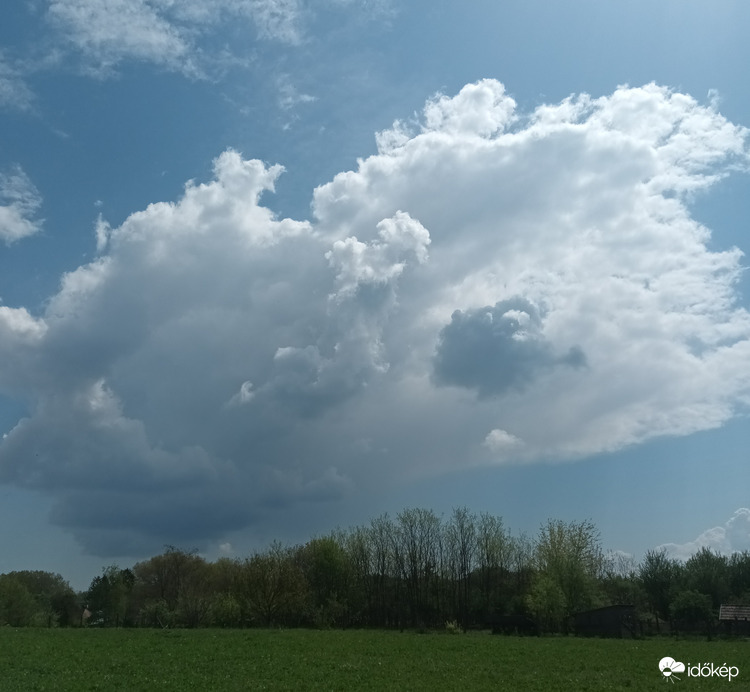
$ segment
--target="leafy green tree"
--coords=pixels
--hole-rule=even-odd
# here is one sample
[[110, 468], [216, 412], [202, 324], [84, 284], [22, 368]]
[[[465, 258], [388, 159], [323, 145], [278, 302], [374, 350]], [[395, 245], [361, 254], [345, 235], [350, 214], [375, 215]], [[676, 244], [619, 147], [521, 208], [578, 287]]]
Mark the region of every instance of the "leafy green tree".
[[602, 593], [607, 604], [612, 605], [632, 605], [641, 610], [647, 610], [646, 596], [638, 577], [638, 569], [634, 558], [617, 553], [609, 553], [605, 558], [600, 584]]
[[570, 610], [564, 592], [557, 580], [550, 573], [540, 572], [535, 575], [532, 587], [525, 600], [527, 609], [533, 616], [542, 631], [553, 632], [558, 632], [565, 629], [566, 620]]
[[93, 579], [85, 596], [86, 604], [92, 614], [90, 623], [117, 627], [127, 624], [133, 624], [126, 617], [135, 580], [133, 572], [129, 569], [121, 569], [116, 565], [112, 565], [103, 569], [103, 574]]
[[211, 605], [211, 569], [204, 559], [194, 555], [183, 575], [177, 600], [177, 621], [188, 628], [198, 627], [206, 623]]
[[242, 597], [245, 601], [247, 609], [254, 620], [266, 626], [277, 624], [297, 624], [304, 609], [306, 597], [306, 582], [302, 571], [295, 561], [293, 551], [284, 547], [279, 543], [275, 543], [264, 553], [257, 553], [245, 561], [242, 571]]
[[728, 563], [728, 577], [731, 595], [732, 599], [738, 602], [746, 602], [750, 603], [750, 551], [744, 551], [730, 555]]
[[37, 602], [39, 625], [45, 625], [49, 627], [57, 625], [66, 626], [78, 624], [81, 611], [81, 605], [75, 593], [61, 575], [45, 571], [39, 570], [35, 571], [19, 571], [8, 573], [25, 586]]
[[668, 558], [666, 549], [647, 551], [638, 569], [638, 578], [645, 593], [649, 607], [656, 619], [657, 629], [659, 628], [659, 620], [668, 621], [670, 617], [670, 605], [674, 590], [677, 586], [682, 575], [682, 565], [676, 560]]
[[246, 614], [243, 610], [240, 595], [242, 579], [242, 564], [239, 560], [222, 557], [212, 564], [207, 564], [208, 576], [204, 585], [208, 598], [208, 610], [206, 618], [211, 625], [222, 627], [239, 627], [243, 625], [246, 619]]
[[319, 626], [342, 626], [348, 623], [348, 598], [353, 576], [353, 567], [352, 562], [343, 542], [343, 537], [333, 535], [313, 539], [298, 550], [297, 561], [307, 582], [309, 603], [313, 622]]
[[725, 602], [731, 592], [729, 562], [728, 558], [704, 547], [688, 559], [684, 566], [683, 575], [684, 581], [688, 588], [708, 596], [714, 609], [718, 609], [721, 603]]
[[209, 602], [208, 619], [212, 625], [224, 628], [239, 627], [242, 625], [242, 607], [240, 601], [232, 592], [216, 592], [210, 597]]
[[0, 625], [9, 625], [13, 627], [22, 627], [32, 625], [39, 614], [38, 605], [35, 598], [24, 584], [17, 578], [8, 574], [2, 574], [0, 578]]
[[712, 632], [714, 616], [710, 596], [692, 589], [677, 592], [671, 604], [671, 612], [673, 624], [678, 629], [695, 631], [699, 629], [708, 633]]
[[547, 580], [556, 585], [563, 597], [567, 616], [594, 607], [599, 603], [598, 581], [602, 572], [604, 561], [599, 534], [594, 524], [588, 521], [566, 523], [559, 520], [549, 520], [541, 529], [535, 547], [536, 568], [546, 579], [541, 583], [546, 584]]
[[241, 564], [240, 560], [223, 557], [211, 565], [210, 575], [211, 587], [214, 591], [226, 593], [231, 593], [235, 592], [239, 585], [241, 573]]
[[145, 623], [154, 626], [168, 627], [177, 624], [195, 626], [201, 622], [208, 610], [208, 594], [203, 598], [201, 583], [207, 576], [206, 563], [195, 551], [184, 551], [168, 545], [165, 552], [148, 560], [136, 564], [133, 568], [135, 579], [134, 599]]

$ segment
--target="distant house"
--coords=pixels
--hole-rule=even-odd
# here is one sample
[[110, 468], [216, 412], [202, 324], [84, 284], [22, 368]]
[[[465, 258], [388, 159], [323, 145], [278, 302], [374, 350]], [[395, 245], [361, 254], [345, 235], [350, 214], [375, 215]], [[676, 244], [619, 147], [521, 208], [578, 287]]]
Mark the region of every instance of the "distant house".
[[726, 634], [741, 635], [750, 635], [750, 605], [730, 604], [723, 604], [720, 606], [719, 619], [719, 625]]
[[574, 617], [574, 627], [577, 635], [593, 637], [630, 638], [640, 636], [640, 624], [637, 619], [634, 605], [614, 605], [577, 613]]

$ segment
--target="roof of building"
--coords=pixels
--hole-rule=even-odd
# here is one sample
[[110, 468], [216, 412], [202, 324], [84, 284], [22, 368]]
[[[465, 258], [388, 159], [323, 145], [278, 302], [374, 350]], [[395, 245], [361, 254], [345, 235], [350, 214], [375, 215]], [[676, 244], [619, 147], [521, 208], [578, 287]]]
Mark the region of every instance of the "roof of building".
[[720, 607], [719, 620], [750, 620], [750, 605], [744, 605], [722, 604]]

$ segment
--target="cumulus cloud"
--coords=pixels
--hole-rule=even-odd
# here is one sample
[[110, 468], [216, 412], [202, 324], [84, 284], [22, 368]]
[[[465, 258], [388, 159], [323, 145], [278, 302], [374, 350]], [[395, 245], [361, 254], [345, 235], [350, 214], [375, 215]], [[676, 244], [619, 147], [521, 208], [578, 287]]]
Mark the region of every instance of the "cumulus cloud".
[[333, 403], [346, 398], [364, 386], [373, 373], [388, 371], [389, 364], [382, 337], [390, 315], [396, 306], [398, 281], [410, 258], [417, 264], [426, 262], [429, 233], [419, 222], [403, 212], [397, 211], [392, 218], [381, 220], [376, 226], [378, 239], [366, 244], [352, 237], [336, 241], [324, 255], [334, 275], [333, 291], [328, 295], [324, 327], [316, 343], [302, 347], [282, 347], [277, 350], [274, 357], [271, 377], [264, 389], [284, 398], [287, 406], [313, 414], [319, 411], [323, 402]]
[[37, 233], [42, 228], [42, 221], [35, 217], [42, 203], [42, 199], [37, 189], [20, 166], [16, 165], [9, 173], [0, 174], [0, 237], [6, 244], [10, 244], [20, 239]]
[[723, 525], [708, 529], [699, 535], [695, 540], [682, 544], [669, 543], [657, 547], [660, 549], [665, 549], [670, 557], [685, 561], [701, 549], [706, 548], [714, 552], [725, 555], [729, 555], [736, 552], [750, 551], [750, 509], [746, 508], [737, 509], [730, 519]]
[[264, 203], [284, 169], [226, 151], [216, 159], [212, 181], [187, 184], [182, 198], [136, 211], [115, 229], [98, 220], [96, 259], [65, 275], [40, 315], [20, 307], [0, 309], [0, 391], [24, 400], [29, 412], [0, 443], [0, 480], [51, 494], [58, 500], [54, 518], [94, 553], [155, 549], [183, 539], [221, 541], [232, 531], [319, 503], [463, 465], [575, 459], [665, 435], [683, 435], [722, 424], [747, 406], [750, 389], [750, 316], [739, 303], [735, 283], [742, 269], [739, 249], [709, 249], [710, 231], [690, 217], [690, 197], [736, 167], [747, 167], [746, 131], [690, 97], [655, 85], [620, 89], [605, 97], [576, 96], [523, 115], [497, 81], [483, 79], [452, 96], [433, 96], [412, 131], [399, 124], [377, 137], [379, 152], [314, 191], [311, 221], [278, 218]]
[[484, 443], [493, 453], [498, 453], [502, 454], [507, 452], [511, 452], [523, 444], [522, 440], [502, 429], [493, 429], [486, 436]]
[[[710, 231], [690, 217], [690, 193], [709, 186], [731, 166], [747, 166], [746, 129], [729, 124], [720, 114], [688, 97], [655, 85], [618, 89], [612, 96], [595, 99], [584, 95], [541, 107], [522, 118], [500, 84], [488, 80], [464, 88], [453, 100], [443, 96], [429, 100], [421, 132], [410, 134], [397, 122], [393, 134], [380, 134], [381, 152], [316, 191], [314, 205], [320, 227], [353, 231], [397, 209], [406, 209], [429, 229], [432, 241], [430, 267], [407, 312], [415, 316], [424, 331], [409, 329], [413, 356], [439, 384], [457, 384], [487, 395], [496, 392], [506, 395], [475, 410], [495, 412], [481, 438], [501, 420], [505, 430], [535, 444], [526, 446], [527, 455], [565, 457], [618, 448], [661, 434], [683, 434], [720, 424], [747, 401], [748, 313], [736, 303], [734, 284], [741, 270], [739, 250], [708, 251]], [[504, 315], [512, 306], [506, 301], [524, 301], [534, 332], [525, 336]], [[570, 363], [587, 367], [548, 367], [567, 355]]]

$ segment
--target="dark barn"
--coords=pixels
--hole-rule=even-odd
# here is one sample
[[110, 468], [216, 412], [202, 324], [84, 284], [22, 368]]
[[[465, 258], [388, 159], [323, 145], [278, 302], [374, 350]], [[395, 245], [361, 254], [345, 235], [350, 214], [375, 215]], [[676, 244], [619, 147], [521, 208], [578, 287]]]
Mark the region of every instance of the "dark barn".
[[741, 635], [745, 636], [750, 635], [750, 605], [743, 605], [723, 604], [720, 606], [719, 619], [720, 626], [724, 633], [731, 635]]
[[593, 637], [632, 638], [638, 636], [639, 629], [634, 606], [628, 605], [614, 605], [578, 613], [573, 617], [576, 635]]

